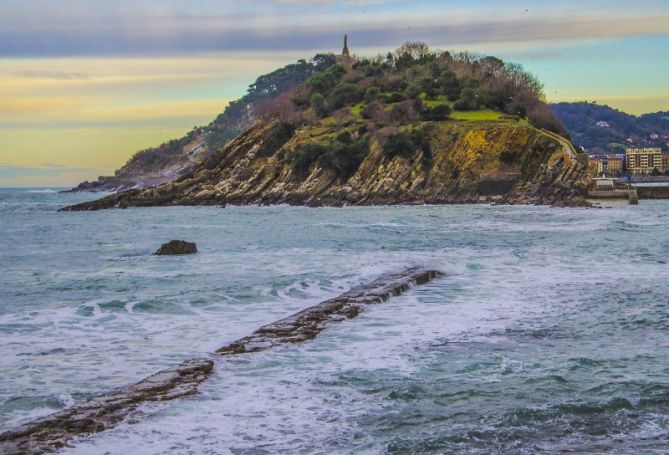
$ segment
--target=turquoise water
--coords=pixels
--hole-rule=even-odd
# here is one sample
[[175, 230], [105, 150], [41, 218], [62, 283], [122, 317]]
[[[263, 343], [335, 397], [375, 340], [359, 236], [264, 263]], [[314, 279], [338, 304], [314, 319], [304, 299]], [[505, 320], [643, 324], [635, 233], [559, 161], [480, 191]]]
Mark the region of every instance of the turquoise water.
[[[266, 324], [388, 272], [415, 265], [440, 269], [446, 276], [328, 329], [310, 343], [217, 360], [214, 374], [196, 397], [145, 407], [145, 416], [79, 442], [63, 453], [96, 454], [448, 453], [526, 453], [572, 451], [579, 453], [668, 453], [669, 432], [669, 201], [642, 201], [640, 205], [587, 210], [499, 206], [448, 206], [337, 208], [255, 207], [184, 207], [117, 210], [89, 213], [57, 213], [56, 208], [95, 196], [0, 189], [0, 349], [0, 431], [83, 400], [94, 393], [126, 385], [189, 357], [204, 355]], [[184, 257], [153, 257], [153, 250], [174, 237], [197, 242], [200, 254]]]

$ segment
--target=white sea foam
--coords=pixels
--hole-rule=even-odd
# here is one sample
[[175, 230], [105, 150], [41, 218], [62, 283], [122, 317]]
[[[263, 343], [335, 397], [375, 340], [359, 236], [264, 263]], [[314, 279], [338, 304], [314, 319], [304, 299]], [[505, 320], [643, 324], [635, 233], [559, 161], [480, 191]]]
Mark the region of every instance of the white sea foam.
[[33, 190], [29, 190], [25, 191], [25, 193], [44, 194], [50, 194], [57, 193], [57, 191], [53, 189], [35, 189]]
[[[389, 272], [416, 266], [436, 268], [446, 274], [441, 279], [381, 305], [372, 306], [357, 318], [333, 325], [311, 342], [256, 354], [217, 360], [214, 377], [202, 385], [202, 395], [146, 408], [147, 416], [80, 442], [66, 453], [351, 453], [377, 453], [385, 451], [394, 434], [410, 439], [448, 427], [467, 433], [466, 423], [445, 421], [452, 414], [474, 415], [490, 402], [500, 405], [523, 401], [512, 395], [473, 399], [469, 408], [461, 408], [471, 390], [522, 387], [509, 379], [535, 374], [545, 351], [560, 356], [563, 348], [531, 344], [552, 329], [580, 335], [578, 316], [585, 307], [594, 312], [593, 294], [621, 289], [624, 297], [610, 297], [607, 302], [623, 301], [640, 287], [662, 292], [669, 275], [658, 261], [667, 256], [666, 205], [649, 202], [633, 209], [623, 206], [608, 210], [561, 210], [537, 207], [421, 207], [313, 209], [290, 207], [167, 208], [101, 212], [94, 214], [57, 214], [43, 207], [7, 218], [0, 259], [5, 262], [0, 282], [0, 347], [3, 353], [0, 380], [0, 427], [4, 429], [49, 409], [36, 402], [31, 409], [12, 409], [6, 402], [10, 397], [37, 395], [55, 398], [52, 405], [67, 406], [95, 393], [126, 385], [183, 359], [208, 353], [269, 323]], [[190, 257], [158, 258], [150, 255], [160, 243], [174, 237], [198, 242], [199, 254]], [[633, 321], [645, 319], [646, 302], [621, 312]], [[429, 390], [428, 403], [438, 403], [443, 408], [410, 408]], [[647, 336], [634, 344], [640, 359], [654, 340]], [[540, 374], [569, 376], [557, 364]], [[585, 356], [578, 343], [564, 347], [564, 352]], [[515, 346], [507, 333], [530, 334]], [[582, 349], [603, 343], [584, 338]], [[485, 421], [477, 429], [495, 428], [495, 423]], [[414, 415], [422, 413], [435, 419], [422, 421]], [[557, 388], [556, 401], [566, 399]], [[411, 427], [413, 436], [401, 432]]]

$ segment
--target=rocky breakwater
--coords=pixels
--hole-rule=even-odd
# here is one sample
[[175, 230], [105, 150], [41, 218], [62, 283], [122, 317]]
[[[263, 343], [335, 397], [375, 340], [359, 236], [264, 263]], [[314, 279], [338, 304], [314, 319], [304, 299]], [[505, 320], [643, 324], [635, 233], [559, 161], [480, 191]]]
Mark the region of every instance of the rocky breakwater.
[[[174, 182], [142, 190], [133, 190], [64, 208], [67, 212], [137, 206], [283, 204], [316, 206], [465, 203], [483, 202], [586, 206], [586, 168], [580, 156], [570, 157], [557, 137], [550, 136], [522, 121], [504, 120], [481, 122], [447, 121], [422, 123], [404, 128], [382, 128], [373, 133], [361, 133], [369, 125], [349, 119], [336, 124], [309, 126], [293, 129], [278, 121], [258, 123], [185, 175]], [[388, 138], [402, 134], [412, 140], [412, 132], [420, 128], [423, 144], [414, 150], [388, 152]], [[363, 145], [353, 158], [329, 152], [345, 148], [336, 138], [342, 134]], [[321, 156], [310, 160], [309, 153]]]
[[[106, 395], [95, 397], [84, 403], [74, 406], [0, 434], [0, 453], [4, 455], [39, 454], [55, 451], [72, 443], [73, 439], [109, 429], [129, 416], [137, 413], [137, 409], [141, 403], [170, 400], [197, 393], [197, 386], [212, 373], [214, 362], [205, 358], [188, 360], [175, 367], [159, 372], [133, 385]], [[439, 276], [439, 272], [431, 270], [409, 270], [398, 273], [387, 274], [365, 285], [353, 289], [335, 298], [323, 302], [256, 330], [253, 334], [223, 347], [215, 352], [220, 355], [233, 355], [256, 352], [284, 344], [303, 342], [314, 338], [330, 324], [355, 317], [369, 305], [381, 303], [408, 290], [411, 286], [425, 284]]]
[[76, 405], [4, 433], [0, 434], [0, 453], [7, 455], [38, 454], [53, 451], [67, 446], [70, 441], [76, 437], [98, 432], [110, 428], [133, 413], [141, 403], [170, 400], [196, 393], [198, 384], [208, 377], [213, 368], [213, 361], [209, 359], [192, 359], [155, 374], [133, 385], [110, 394], [95, 397], [84, 403]]
[[260, 351], [268, 349], [281, 344], [302, 342], [313, 338], [326, 328], [329, 323], [338, 322], [355, 317], [369, 305], [381, 303], [408, 290], [413, 285], [419, 285], [429, 282], [438, 276], [439, 272], [431, 270], [425, 270], [386, 275], [366, 285], [351, 290], [335, 298], [320, 303], [281, 320], [262, 327], [250, 335], [223, 347], [215, 352], [226, 355]]

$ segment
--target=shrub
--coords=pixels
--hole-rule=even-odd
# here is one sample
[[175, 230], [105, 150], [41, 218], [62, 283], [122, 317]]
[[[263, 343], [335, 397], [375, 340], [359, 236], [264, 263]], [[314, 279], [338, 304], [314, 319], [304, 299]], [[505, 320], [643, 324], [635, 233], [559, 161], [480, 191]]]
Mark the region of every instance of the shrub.
[[425, 94], [427, 99], [435, 99], [439, 96], [440, 92], [440, 87], [437, 80], [433, 77], [426, 77], [421, 79], [419, 83], [421, 89]]
[[369, 145], [367, 141], [363, 139], [355, 142], [351, 142], [347, 144], [337, 143], [320, 157], [319, 164], [324, 168], [334, 171], [338, 178], [344, 181], [348, 180], [357, 170], [364, 159], [367, 155], [369, 150]]
[[351, 134], [347, 131], [344, 131], [337, 136], [336, 140], [341, 143], [346, 144], [350, 144], [352, 140]]
[[404, 92], [405, 98], [410, 99], [414, 99], [419, 97], [421, 93], [422, 92], [421, 87], [416, 84], [412, 84], [408, 86]]
[[450, 116], [451, 112], [451, 108], [446, 104], [442, 104], [431, 108], [428, 107], [423, 109], [421, 113], [423, 119], [431, 121], [440, 121], [447, 120]]
[[536, 126], [556, 133], [568, 138], [569, 136], [561, 122], [550, 109], [546, 104], [542, 104], [535, 107], [528, 112], [528, 117], [532, 124]]
[[416, 109], [415, 104], [412, 100], [407, 100], [400, 103], [393, 105], [391, 112], [392, 121], [400, 123], [405, 123], [414, 121], [419, 118], [418, 110]]
[[308, 107], [310, 103], [309, 102], [308, 98], [306, 98], [305, 94], [301, 92], [296, 92], [294, 96], [290, 99], [297, 107], [302, 108]]
[[401, 93], [397, 92], [393, 92], [386, 96], [385, 101], [388, 104], [395, 103], [403, 101], [405, 99], [403, 95]]
[[319, 93], [314, 93], [310, 99], [310, 105], [314, 112], [318, 117], [323, 117], [327, 115], [327, 110], [325, 106], [325, 98]]
[[432, 154], [428, 137], [423, 130], [415, 129], [409, 133], [402, 132], [389, 136], [383, 147], [384, 156], [389, 159], [394, 159], [397, 155], [409, 160], [419, 151], [423, 151], [423, 165], [427, 167], [432, 161]]
[[444, 95], [451, 101], [456, 101], [460, 97], [462, 88], [461, 83], [453, 71], [448, 70], [441, 75], [438, 79], [437, 83], [441, 88]]
[[282, 122], [263, 140], [258, 149], [257, 156], [260, 157], [271, 156], [284, 145], [287, 141], [291, 139], [295, 132], [296, 126], [290, 123]]
[[369, 142], [365, 139], [360, 139], [353, 142], [349, 133], [347, 137], [343, 132], [332, 145], [327, 146], [319, 144], [304, 144], [297, 149], [291, 154], [292, 166], [295, 174], [302, 178], [307, 176], [310, 168], [316, 163], [324, 169], [332, 170], [337, 177], [343, 181], [348, 180], [357, 170], [369, 151]]
[[363, 106], [360, 113], [363, 118], [370, 119], [377, 119], [379, 114], [383, 113], [384, 109], [382, 105], [377, 102], [373, 102]]
[[336, 64], [327, 68], [326, 70], [315, 73], [307, 80], [307, 85], [312, 88], [313, 91], [321, 93], [325, 93], [330, 91], [336, 85], [346, 72], [344, 68], [341, 64]]
[[341, 83], [336, 86], [331, 95], [330, 101], [335, 109], [340, 108], [346, 105], [357, 103], [362, 99], [363, 95], [362, 91], [358, 85], [350, 83]]
[[326, 147], [320, 144], [305, 144], [300, 146], [300, 148], [293, 151], [291, 155], [292, 166], [294, 173], [300, 177], [306, 177], [310, 168], [315, 161], [327, 151]]
[[471, 110], [477, 110], [480, 106], [478, 93], [473, 89], [468, 87], [462, 90], [460, 97], [454, 104], [454, 109], [464, 111]]
[[364, 98], [363, 98], [365, 103], [370, 103], [376, 100], [380, 93], [380, 89], [379, 88], [375, 86], [371, 86], [365, 91]]

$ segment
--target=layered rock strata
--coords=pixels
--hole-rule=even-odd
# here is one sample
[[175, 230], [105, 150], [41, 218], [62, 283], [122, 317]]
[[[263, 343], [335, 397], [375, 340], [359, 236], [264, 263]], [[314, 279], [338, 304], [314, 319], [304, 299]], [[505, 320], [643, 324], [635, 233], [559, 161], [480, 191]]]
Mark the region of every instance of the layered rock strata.
[[369, 150], [351, 176], [343, 176], [315, 162], [304, 173], [296, 172], [294, 161], [295, 151], [309, 144], [322, 144], [326, 147], [331, 138], [341, 133], [358, 127], [358, 123], [301, 128], [286, 140], [281, 137], [282, 127], [280, 122], [258, 123], [185, 175], [174, 182], [141, 190], [131, 190], [94, 201], [86, 202], [62, 209], [69, 211], [83, 211], [134, 206], [286, 204], [317, 206], [470, 203], [540, 204], [585, 207], [587, 159], [571, 149], [564, 150], [566, 141], [518, 121], [500, 120], [485, 122], [443, 121], [424, 125], [430, 147], [429, 153], [419, 150], [409, 156], [388, 156], [384, 151], [383, 129], [369, 137]]

